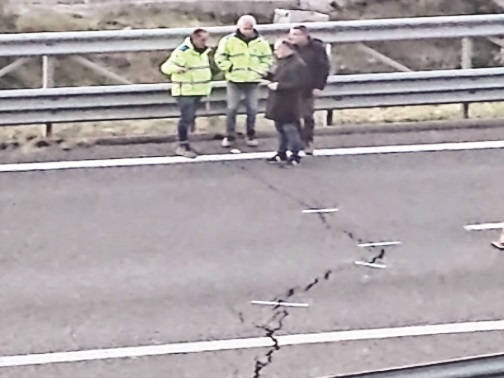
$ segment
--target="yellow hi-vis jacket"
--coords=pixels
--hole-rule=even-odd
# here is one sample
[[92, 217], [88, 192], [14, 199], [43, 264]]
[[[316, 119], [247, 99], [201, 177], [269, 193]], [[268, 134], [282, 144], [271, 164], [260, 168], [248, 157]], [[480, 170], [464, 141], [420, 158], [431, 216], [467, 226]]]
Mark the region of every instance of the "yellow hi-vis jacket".
[[215, 56], [215, 61], [220, 70], [224, 71], [227, 81], [238, 83], [244, 83], [259, 82], [262, 76], [268, 72], [273, 63], [273, 57], [271, 48], [268, 42], [256, 32], [256, 36], [248, 41], [238, 32], [221, 39], [218, 46]]
[[[161, 72], [166, 75], [171, 77], [172, 86], [171, 89], [172, 96], [208, 96], [211, 92], [211, 80], [212, 76], [208, 54], [210, 50], [208, 49], [201, 53], [196, 50], [191, 41], [189, 36], [170, 56], [161, 66]], [[177, 73], [178, 68], [184, 68], [187, 70], [183, 73]]]

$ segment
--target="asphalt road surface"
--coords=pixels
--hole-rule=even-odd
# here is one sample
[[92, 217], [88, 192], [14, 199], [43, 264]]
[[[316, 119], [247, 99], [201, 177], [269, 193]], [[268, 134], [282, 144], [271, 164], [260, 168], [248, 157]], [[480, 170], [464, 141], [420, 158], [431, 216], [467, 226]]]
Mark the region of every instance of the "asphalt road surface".
[[[466, 232], [463, 227], [468, 224], [502, 221], [503, 149], [306, 158], [300, 167], [285, 169], [268, 166], [260, 160], [138, 167], [10, 173], [0, 173], [0, 357], [22, 355], [256, 337], [283, 335], [504, 319], [504, 255], [488, 244], [497, 232]], [[0, 367], [0, 377], [31, 378], [68, 377], [76, 378], [183, 377], [315, 377], [504, 351], [504, 331], [493, 332], [352, 341], [283, 347], [273, 351], [271, 364], [266, 361], [269, 348], [208, 352], [29, 366]], [[391, 140], [426, 142], [504, 139], [502, 128], [491, 131], [471, 131], [339, 138], [337, 145], [370, 145]], [[399, 246], [385, 247], [384, 270], [355, 265], [355, 261], [374, 257], [381, 251], [357, 247], [360, 242], [401, 241]], [[66, 158], [115, 156], [117, 149], [73, 151]], [[278, 309], [249, 303], [278, 299], [310, 306]], [[60, 152], [49, 151], [30, 158], [38, 161], [61, 159]], [[339, 208], [338, 212], [322, 215], [302, 213], [309, 208]], [[124, 155], [149, 155], [149, 146], [131, 148]], [[21, 158], [3, 152], [0, 162], [13, 162]], [[265, 362], [265, 367], [258, 369], [257, 360]]]

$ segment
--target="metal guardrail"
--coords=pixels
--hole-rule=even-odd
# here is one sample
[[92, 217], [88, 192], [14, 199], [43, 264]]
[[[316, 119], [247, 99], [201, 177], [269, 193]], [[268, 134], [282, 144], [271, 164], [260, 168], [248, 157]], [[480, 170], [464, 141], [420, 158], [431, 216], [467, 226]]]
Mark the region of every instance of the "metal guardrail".
[[346, 375], [335, 375], [324, 378], [428, 378], [497, 378], [504, 377], [504, 354], [496, 355], [484, 356], [466, 359], [456, 360], [426, 365], [379, 371], [361, 373]]
[[[314, 36], [329, 44], [338, 43], [407, 40], [416, 39], [482, 37], [504, 35], [504, 14], [481, 15], [407, 18], [309, 23]], [[147, 51], [174, 49], [193, 29], [185, 28], [175, 29], [148, 29], [109, 31], [64, 32], [5, 34], [0, 35], [0, 57], [15, 56], [40, 56]], [[292, 25], [288, 24], [270, 24], [257, 26], [262, 34], [270, 40], [284, 34]], [[214, 42], [219, 38], [233, 31], [233, 25], [224, 27], [208, 27]]]
[[[326, 89], [316, 103], [316, 110], [323, 110], [435, 104], [504, 101], [504, 68], [488, 68], [482, 69], [433, 71], [331, 76]], [[25, 125], [32, 124], [135, 119], [178, 118], [178, 109], [174, 98], [169, 95], [170, 84], [145, 84], [136, 85], [81, 87], [11, 90], [0, 91], [0, 125]], [[212, 94], [205, 101], [198, 114], [204, 116], [224, 115], [226, 110], [225, 82], [216, 82]], [[260, 111], [264, 112], [268, 89], [263, 86], [260, 95]]]

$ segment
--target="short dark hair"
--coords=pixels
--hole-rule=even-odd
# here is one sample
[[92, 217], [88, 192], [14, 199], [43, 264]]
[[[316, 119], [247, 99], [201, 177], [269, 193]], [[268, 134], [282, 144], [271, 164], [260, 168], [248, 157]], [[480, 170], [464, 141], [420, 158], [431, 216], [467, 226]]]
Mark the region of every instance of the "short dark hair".
[[309, 30], [306, 26], [302, 25], [296, 25], [298, 26], [294, 26], [292, 29], [301, 31], [303, 34], [308, 35], [309, 35]]
[[198, 37], [202, 34], [207, 34], [208, 32], [208, 31], [202, 28], [198, 28], [196, 29], [191, 33], [191, 37]]

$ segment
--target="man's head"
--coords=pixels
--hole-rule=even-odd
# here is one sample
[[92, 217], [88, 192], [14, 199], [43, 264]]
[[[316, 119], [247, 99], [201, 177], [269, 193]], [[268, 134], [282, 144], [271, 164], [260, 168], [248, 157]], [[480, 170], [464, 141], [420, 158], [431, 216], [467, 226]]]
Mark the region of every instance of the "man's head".
[[302, 25], [299, 25], [294, 27], [290, 29], [289, 36], [289, 41], [294, 44], [299, 46], [303, 46], [307, 44], [309, 42], [310, 36], [309, 31], [306, 26]]
[[255, 31], [255, 27], [257, 23], [255, 18], [253, 16], [249, 15], [245, 15], [240, 17], [237, 23], [237, 28], [241, 34], [245, 36], [246, 37], [251, 37], [254, 35]]
[[206, 30], [199, 28], [195, 30], [194, 30], [191, 35], [191, 40], [195, 48], [202, 49], [207, 47], [208, 40], [209, 36], [209, 34]]
[[294, 53], [294, 46], [286, 39], [281, 39], [277, 41], [276, 41], [274, 45], [274, 53], [277, 58], [280, 59], [286, 58]]

